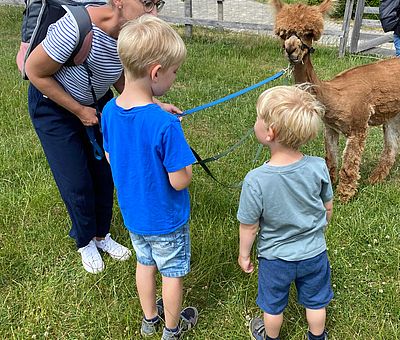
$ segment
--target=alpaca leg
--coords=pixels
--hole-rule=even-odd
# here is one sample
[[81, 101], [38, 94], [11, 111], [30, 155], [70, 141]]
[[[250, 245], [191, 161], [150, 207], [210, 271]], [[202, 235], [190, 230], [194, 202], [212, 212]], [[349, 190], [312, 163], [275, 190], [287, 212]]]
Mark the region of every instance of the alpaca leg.
[[388, 121], [383, 125], [384, 140], [384, 148], [381, 154], [379, 163], [374, 170], [369, 178], [369, 182], [373, 184], [383, 181], [389, 173], [390, 170], [394, 164], [399, 147], [400, 135], [400, 115], [397, 116]]
[[349, 201], [355, 194], [357, 190], [358, 182], [360, 176], [359, 172], [362, 154], [364, 150], [366, 138], [366, 131], [364, 131], [348, 137], [346, 142], [346, 146], [343, 154], [343, 158], [342, 165], [339, 175], [339, 184], [337, 188], [337, 193], [341, 201], [345, 203]]
[[325, 157], [330, 176], [332, 183], [335, 183], [337, 179], [337, 173], [338, 155], [338, 151], [339, 133], [327, 126], [325, 128], [325, 132], [324, 136], [325, 144], [326, 157]]

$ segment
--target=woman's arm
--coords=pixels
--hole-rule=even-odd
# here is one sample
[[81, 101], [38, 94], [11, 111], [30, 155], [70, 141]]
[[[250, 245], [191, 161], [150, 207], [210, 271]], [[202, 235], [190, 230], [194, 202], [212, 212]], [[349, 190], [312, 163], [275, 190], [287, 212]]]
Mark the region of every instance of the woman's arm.
[[27, 75], [32, 84], [42, 93], [50, 99], [75, 115], [81, 120], [84, 125], [89, 126], [97, 124], [98, 122], [95, 109], [93, 108], [82, 105], [70, 96], [55, 79], [53, 76], [62, 66], [62, 64], [56, 62], [47, 55], [47, 54], [40, 43], [32, 52], [29, 56], [26, 62], [25, 69]]
[[120, 95], [124, 89], [125, 83], [125, 78], [123, 72], [121, 76], [117, 81], [118, 82], [115, 82], [113, 86], [114, 86], [114, 87]]

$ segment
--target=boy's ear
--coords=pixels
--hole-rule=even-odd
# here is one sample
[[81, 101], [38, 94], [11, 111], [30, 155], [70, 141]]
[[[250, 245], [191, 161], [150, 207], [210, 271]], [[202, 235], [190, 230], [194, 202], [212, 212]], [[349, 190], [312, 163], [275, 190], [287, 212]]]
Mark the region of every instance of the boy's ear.
[[276, 137], [275, 132], [271, 126], [267, 129], [266, 140], [269, 142], [273, 141], [275, 138]]
[[155, 65], [151, 66], [150, 71], [150, 76], [153, 81], [157, 81], [158, 79], [158, 72], [160, 71], [161, 67], [160, 63]]

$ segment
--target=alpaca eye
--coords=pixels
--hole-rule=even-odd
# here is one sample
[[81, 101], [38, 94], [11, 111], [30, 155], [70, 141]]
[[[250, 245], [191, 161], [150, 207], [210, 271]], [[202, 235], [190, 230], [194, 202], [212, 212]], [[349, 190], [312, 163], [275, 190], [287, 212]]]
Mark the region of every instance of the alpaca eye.
[[313, 33], [306, 33], [304, 36], [305, 39], [309, 40], [313, 40]]

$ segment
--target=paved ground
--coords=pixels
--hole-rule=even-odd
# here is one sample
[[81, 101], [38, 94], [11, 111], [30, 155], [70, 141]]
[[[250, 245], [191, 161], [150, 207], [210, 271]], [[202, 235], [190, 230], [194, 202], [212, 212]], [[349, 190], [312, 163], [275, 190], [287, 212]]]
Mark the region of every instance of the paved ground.
[[[260, 24], [273, 24], [274, 18], [274, 14], [273, 10], [269, 4], [263, 4], [253, 0], [224, 0], [224, 21]], [[217, 20], [218, 16], [217, 11], [217, 0], [193, 0], [193, 17], [199, 19]], [[325, 22], [325, 29], [326, 33], [333, 32], [337, 34], [325, 34], [321, 39], [321, 43], [338, 46], [343, 23], [327, 19]], [[184, 2], [181, 0], [166, 0], [166, 4], [162, 12], [162, 15], [180, 18], [184, 17]], [[371, 38], [371, 34], [379, 34], [383, 33], [379, 28], [372, 32], [369, 30], [362, 30], [361, 34], [360, 41]], [[392, 43], [381, 45], [380, 51], [384, 54], [394, 54], [394, 49]], [[23, 4], [23, 0], [0, 0], [0, 4]], [[351, 31], [349, 36], [351, 38]]]

